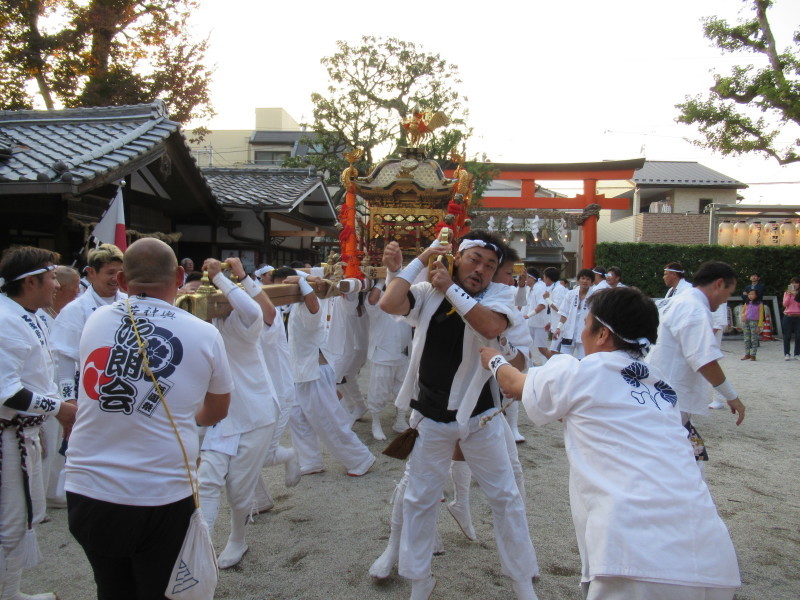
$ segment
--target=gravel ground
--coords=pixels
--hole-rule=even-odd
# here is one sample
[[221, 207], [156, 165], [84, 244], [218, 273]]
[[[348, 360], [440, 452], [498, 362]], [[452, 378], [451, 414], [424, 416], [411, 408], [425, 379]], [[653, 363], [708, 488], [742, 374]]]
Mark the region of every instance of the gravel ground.
[[[694, 422], [706, 441], [710, 455], [706, 476], [720, 513], [731, 532], [738, 553], [743, 585], [735, 597], [741, 600], [800, 599], [800, 494], [798, 460], [800, 418], [797, 382], [800, 378], [800, 361], [784, 362], [781, 342], [763, 343], [756, 362], [739, 362], [743, 349], [741, 341], [725, 340], [723, 365], [748, 408], [745, 422], [738, 429], [730, 412], [718, 410]], [[371, 472], [362, 478], [347, 478], [342, 467], [326, 454], [326, 473], [305, 477], [295, 489], [284, 488], [282, 469], [265, 470], [276, 505], [271, 512], [257, 516], [247, 532], [250, 550], [239, 566], [221, 572], [216, 598], [226, 600], [402, 599], [410, 596], [410, 583], [395, 574], [382, 584], [374, 584], [367, 572], [372, 561], [382, 552], [388, 536], [391, 492], [402, 474], [403, 462], [379, 454], [387, 443], [373, 441], [367, 420], [353, 427], [379, 459]], [[567, 486], [568, 469], [560, 423], [537, 429], [521, 415], [520, 429], [528, 440], [518, 447], [526, 476], [529, 524], [542, 572], [537, 592], [541, 599], [579, 599], [580, 562], [569, 510]], [[440, 514], [439, 527], [447, 552], [432, 561], [438, 585], [432, 597], [438, 600], [506, 599], [512, 596], [510, 583], [501, 573], [491, 525], [491, 513], [483, 495], [475, 485], [472, 494], [473, 518], [479, 540], [468, 542], [446, 510]], [[56, 591], [62, 600], [88, 600], [95, 597], [91, 571], [81, 549], [67, 531], [66, 510], [49, 510], [52, 520], [37, 527], [45, 560], [43, 564], [25, 573], [22, 590], [29, 592]], [[227, 513], [222, 509], [214, 535], [215, 547], [223, 549], [228, 530]], [[393, 417], [388, 408], [382, 421], [388, 434]], [[361, 391], [366, 393], [368, 377], [366, 370], [361, 374]]]

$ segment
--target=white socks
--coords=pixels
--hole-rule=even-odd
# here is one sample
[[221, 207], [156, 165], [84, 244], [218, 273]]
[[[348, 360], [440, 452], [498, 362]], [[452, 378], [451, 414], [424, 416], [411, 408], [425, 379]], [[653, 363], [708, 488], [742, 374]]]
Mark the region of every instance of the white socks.
[[387, 439], [382, 429], [380, 421], [380, 413], [372, 413], [372, 435], [374, 439], [379, 441], [383, 441]]

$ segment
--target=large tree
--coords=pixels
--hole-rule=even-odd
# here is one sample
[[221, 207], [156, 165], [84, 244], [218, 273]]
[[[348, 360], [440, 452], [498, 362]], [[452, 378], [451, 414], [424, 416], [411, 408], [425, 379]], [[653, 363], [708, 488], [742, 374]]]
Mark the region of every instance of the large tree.
[[197, 4], [194, 0], [0, 0], [0, 108], [29, 108], [34, 106], [37, 94], [46, 108], [127, 104], [149, 102], [159, 98], [166, 102], [172, 118], [182, 122], [212, 116], [208, 87], [211, 72], [204, 64], [207, 40], [194, 41], [188, 34], [187, 19]]
[[399, 123], [415, 109], [444, 111], [452, 123], [446, 128], [437, 130], [427, 144], [430, 156], [439, 159], [446, 158], [450, 151], [467, 139], [470, 132], [465, 123], [467, 112], [465, 106], [466, 99], [455, 88], [460, 82], [456, 66], [412, 43], [392, 38], [363, 36], [359, 42], [352, 45], [344, 41], [337, 42], [337, 52], [320, 60], [328, 71], [329, 81], [326, 93], [312, 93], [314, 123], [310, 126], [316, 135], [308, 138], [312, 148], [308, 160], [322, 170], [328, 170], [334, 178], [346, 165], [340, 156], [343, 148], [361, 147], [366, 151], [359, 166], [361, 171], [385, 157], [375, 155], [379, 146], [385, 150], [388, 141], [390, 153], [405, 144], [405, 131]]
[[714, 17], [707, 18], [704, 23], [704, 35], [724, 52], [733, 53], [747, 52], [763, 59], [765, 66], [758, 68], [753, 65], [735, 66], [728, 76], [716, 75], [708, 96], [687, 97], [687, 101], [676, 106], [682, 111], [676, 121], [696, 125], [705, 139], [694, 143], [729, 156], [746, 153], [760, 153], [775, 159], [782, 165], [800, 161], [800, 139], [796, 138], [789, 142], [781, 141], [779, 137], [795, 136], [800, 125], [800, 30], [794, 33], [791, 45], [781, 49], [775, 39], [767, 15], [773, 0], [745, 0], [753, 9], [755, 17], [731, 25], [726, 20]]

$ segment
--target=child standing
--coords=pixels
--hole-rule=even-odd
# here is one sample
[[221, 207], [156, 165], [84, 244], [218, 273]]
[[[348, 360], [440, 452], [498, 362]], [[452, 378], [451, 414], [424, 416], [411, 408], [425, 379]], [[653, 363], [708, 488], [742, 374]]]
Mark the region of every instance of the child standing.
[[744, 337], [745, 349], [745, 354], [740, 360], [750, 360], [755, 361], [758, 348], [760, 344], [760, 336], [764, 321], [764, 307], [757, 290], [750, 290], [747, 294], [748, 299], [747, 303], [742, 306], [742, 329]]

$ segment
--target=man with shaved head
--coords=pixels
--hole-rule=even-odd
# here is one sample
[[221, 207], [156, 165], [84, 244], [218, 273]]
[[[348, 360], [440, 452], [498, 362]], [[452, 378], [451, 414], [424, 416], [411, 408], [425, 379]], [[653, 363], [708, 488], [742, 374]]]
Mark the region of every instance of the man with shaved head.
[[[129, 297], [97, 309], [86, 323], [80, 343], [79, 409], [67, 456], [66, 483], [70, 531], [83, 548], [94, 572], [98, 599], [162, 598], [171, 584], [170, 575], [184, 539], [194, 506], [185, 460], [195, 466], [199, 454], [197, 426], [212, 426], [226, 416], [233, 384], [221, 336], [216, 328], [173, 306], [178, 287], [182, 284], [184, 272], [170, 247], [152, 237], [136, 241], [126, 251], [117, 280]], [[144, 366], [137, 333], [143, 342], [150, 370], [158, 383], [160, 396]], [[180, 433], [187, 459], [173, 430], [166, 408]]]

